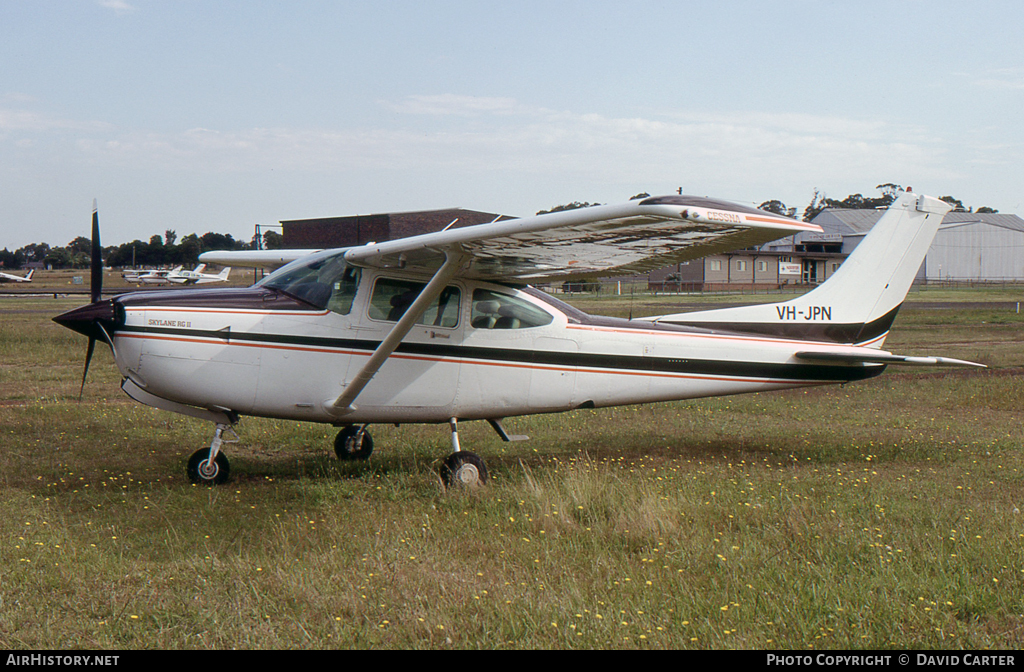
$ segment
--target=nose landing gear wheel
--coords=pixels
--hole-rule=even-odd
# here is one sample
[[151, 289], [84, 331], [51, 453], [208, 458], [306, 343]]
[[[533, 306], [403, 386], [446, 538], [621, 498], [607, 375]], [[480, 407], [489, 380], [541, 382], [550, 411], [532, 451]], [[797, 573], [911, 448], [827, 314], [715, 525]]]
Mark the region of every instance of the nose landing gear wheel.
[[210, 448], [202, 448], [194, 453], [189, 459], [186, 470], [189, 480], [196, 484], [219, 485], [227, 481], [230, 473], [229, 461], [223, 452], [219, 452], [213, 461], [209, 460]]
[[369, 432], [362, 428], [354, 425], [350, 425], [342, 429], [336, 437], [334, 444], [336, 454], [339, 460], [367, 460], [373, 452], [373, 439]]
[[487, 470], [483, 460], [473, 453], [464, 451], [450, 454], [445, 460], [440, 469], [440, 475], [447, 489], [464, 488], [475, 488], [485, 485], [488, 479]]

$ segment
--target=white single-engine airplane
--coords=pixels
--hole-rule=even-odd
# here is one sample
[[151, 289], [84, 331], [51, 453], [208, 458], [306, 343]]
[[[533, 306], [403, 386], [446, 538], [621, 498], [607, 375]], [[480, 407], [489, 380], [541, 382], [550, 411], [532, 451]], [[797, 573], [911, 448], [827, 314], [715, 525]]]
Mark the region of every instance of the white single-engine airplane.
[[199, 264], [193, 271], [181, 270], [172, 271], [167, 277], [167, 281], [174, 284], [183, 284], [187, 285], [200, 284], [206, 284], [218, 282], [227, 282], [231, 267], [224, 267], [218, 274], [210, 274], [202, 273], [207, 264]]
[[904, 192], [839, 270], [823, 285], [792, 301], [630, 320], [587, 315], [526, 283], [634, 274], [709, 254], [755, 245], [802, 231], [821, 231], [817, 226], [727, 202], [688, 196], [667, 196], [496, 222], [344, 249], [205, 253], [203, 262], [282, 267], [250, 288], [131, 293], [100, 301], [98, 219], [94, 211], [92, 303], [53, 319], [89, 337], [83, 385], [96, 340], [110, 344], [128, 396], [146, 405], [210, 421], [216, 426], [211, 444], [192, 455], [186, 471], [193, 482], [222, 483], [229, 475], [221, 437], [244, 415], [311, 421], [342, 427], [334, 446], [341, 459], [367, 459], [374, 445], [366, 426], [375, 423], [449, 423], [454, 451], [439, 470], [447, 486], [481, 483], [488, 477], [481, 458], [459, 448], [458, 420], [487, 420], [505, 441], [523, 438], [508, 436], [500, 421], [510, 416], [844, 383], [878, 376], [889, 364], [982, 366], [948, 358], [899, 356], [880, 349], [948, 206], [936, 198]]
[[17, 282], [21, 283], [26, 282], [31, 282], [34, 273], [34, 269], [32, 269], [24, 276], [18, 276], [1, 272], [0, 273], [0, 282]]
[[168, 277], [182, 271], [183, 267], [180, 265], [171, 270], [151, 269], [146, 269], [139, 271], [126, 271], [122, 273], [122, 277], [128, 282], [136, 284], [169, 284]]

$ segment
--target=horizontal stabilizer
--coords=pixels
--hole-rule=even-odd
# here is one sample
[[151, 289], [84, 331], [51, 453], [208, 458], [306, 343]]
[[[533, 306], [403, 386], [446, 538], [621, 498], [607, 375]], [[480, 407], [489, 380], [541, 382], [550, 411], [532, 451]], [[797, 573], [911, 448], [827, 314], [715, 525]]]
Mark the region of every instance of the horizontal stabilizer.
[[986, 368], [987, 365], [946, 357], [910, 356], [896, 355], [884, 352], [875, 352], [862, 354], [847, 352], [810, 351], [808, 352], [797, 352], [795, 356], [800, 359], [836, 363], [861, 363], [930, 366], [964, 366]]

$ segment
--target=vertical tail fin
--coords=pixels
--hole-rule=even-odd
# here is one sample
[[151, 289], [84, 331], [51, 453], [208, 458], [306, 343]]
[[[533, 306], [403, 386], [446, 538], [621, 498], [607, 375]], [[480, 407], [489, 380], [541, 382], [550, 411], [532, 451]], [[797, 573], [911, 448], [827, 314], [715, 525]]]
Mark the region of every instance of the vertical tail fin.
[[855, 250], [826, 282], [810, 292], [788, 302], [669, 315], [648, 319], [659, 322], [727, 329], [793, 338], [822, 340], [880, 347], [920, 267], [944, 216], [951, 206], [941, 200], [908, 192], [900, 196], [889, 208]]

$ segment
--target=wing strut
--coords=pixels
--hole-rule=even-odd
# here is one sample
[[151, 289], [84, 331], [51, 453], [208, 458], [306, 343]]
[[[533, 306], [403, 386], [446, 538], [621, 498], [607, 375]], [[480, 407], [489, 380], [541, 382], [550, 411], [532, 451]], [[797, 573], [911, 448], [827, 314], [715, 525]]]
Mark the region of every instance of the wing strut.
[[373, 353], [368, 360], [337, 399], [327, 402], [328, 411], [335, 415], [345, 415], [356, 410], [353, 402], [384, 363], [397, 348], [431, 303], [436, 300], [446, 286], [460, 270], [469, 257], [460, 248], [445, 250], [445, 261], [440, 268]]

